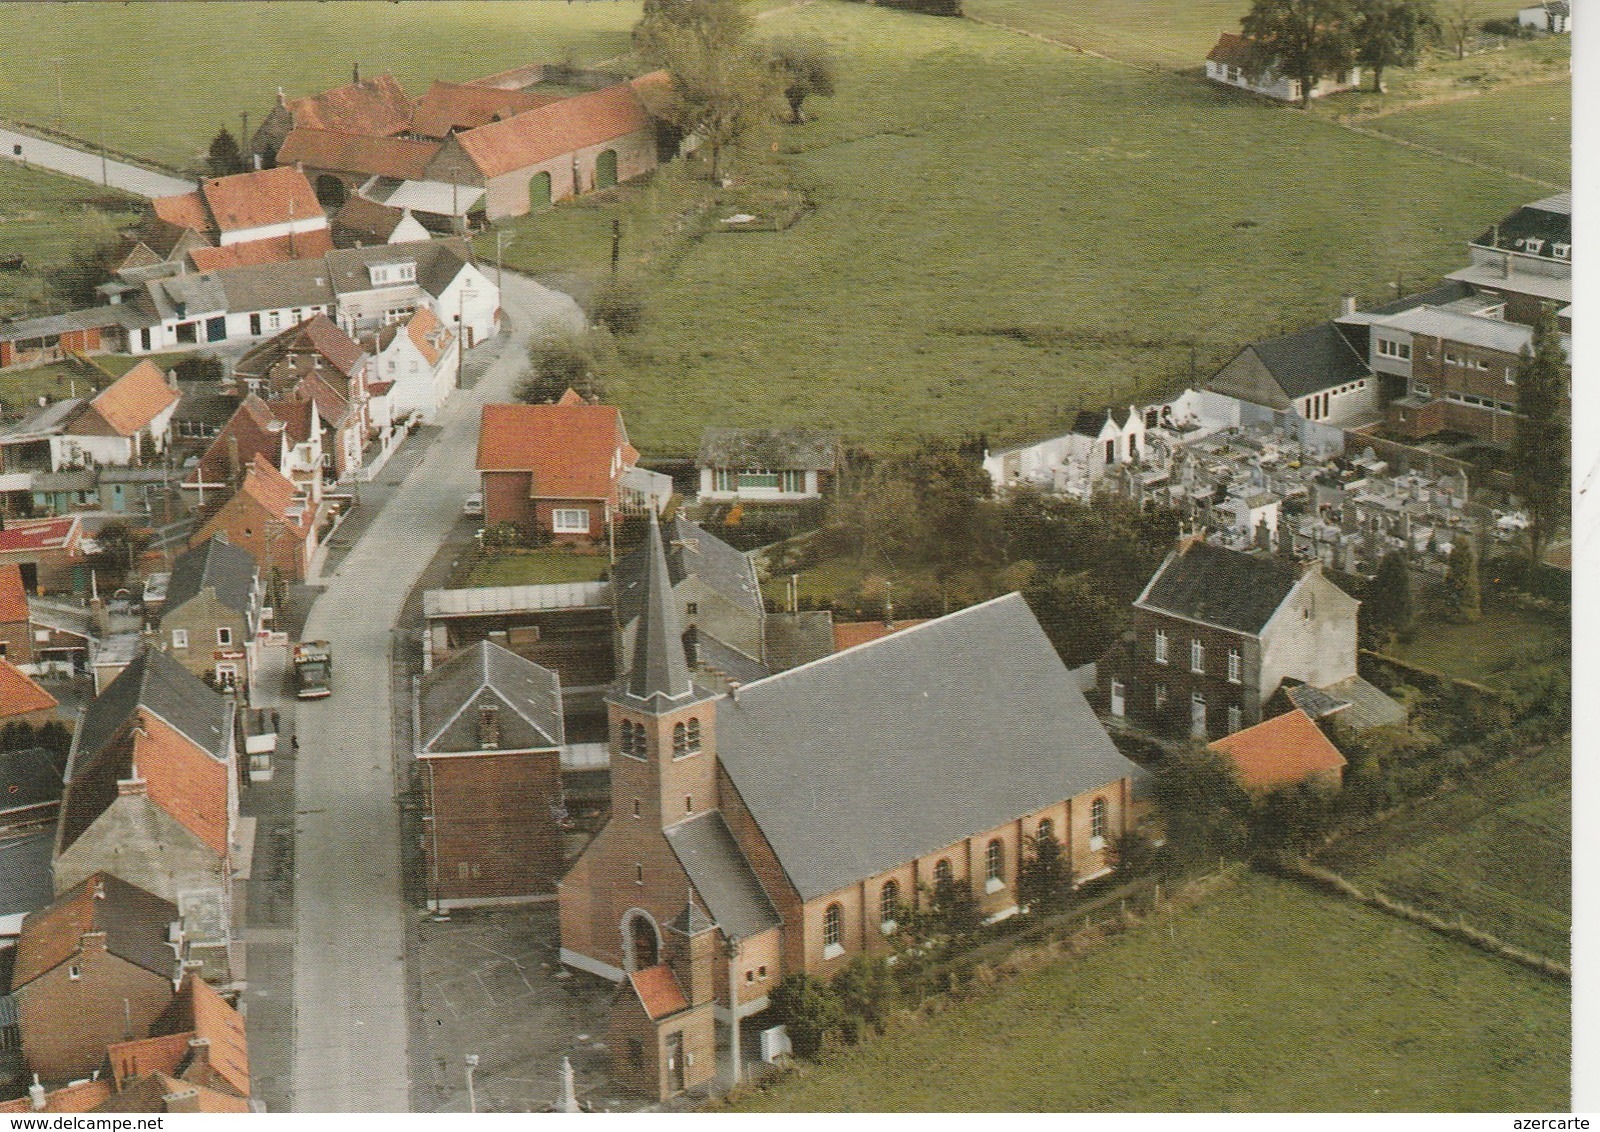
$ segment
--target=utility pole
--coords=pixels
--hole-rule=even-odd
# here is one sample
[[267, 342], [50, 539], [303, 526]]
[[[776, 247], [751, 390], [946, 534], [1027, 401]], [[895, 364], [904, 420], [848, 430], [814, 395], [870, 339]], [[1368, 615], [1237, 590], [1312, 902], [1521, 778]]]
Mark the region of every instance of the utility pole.
[[620, 218], [613, 218], [612, 223], [611, 256], [611, 277], [616, 278], [618, 271], [620, 252]]
[[502, 260], [504, 247], [514, 243], [516, 236], [512, 235], [508, 240], [504, 229], [496, 229], [496, 281], [497, 289], [503, 288], [503, 267]]
[[109, 187], [108, 154], [104, 120], [100, 124], [100, 138], [102, 154], [102, 180], [104, 186]]
[[466, 1054], [464, 1058], [467, 1089], [470, 1113], [476, 1113], [475, 1091], [474, 1084], [474, 1072], [479, 1062], [479, 1056], [475, 1054]]
[[58, 98], [58, 111], [56, 125], [57, 131], [64, 131], [64, 99], [61, 69], [64, 59], [56, 56], [50, 61], [54, 64]]

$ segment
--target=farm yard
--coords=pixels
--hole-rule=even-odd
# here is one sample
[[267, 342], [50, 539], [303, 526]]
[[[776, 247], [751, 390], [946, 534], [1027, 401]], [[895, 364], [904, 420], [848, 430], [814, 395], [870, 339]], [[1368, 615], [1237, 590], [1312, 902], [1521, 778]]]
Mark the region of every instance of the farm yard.
[[[1007, 979], [989, 992], [854, 1048], [841, 1050], [764, 1091], [748, 1091], [733, 1106], [742, 1111], [1487, 1111], [1564, 1109], [1569, 1095], [1568, 987], [1397, 919], [1278, 880], [1247, 874], [1236, 886], [1171, 919], [1139, 927], [1088, 954]], [[973, 1042], [972, 1035], [1006, 1033], [1006, 1042]], [[930, 1067], [959, 1066], [960, 1072], [930, 1072]]]
[[1451, 920], [1457, 916], [1509, 943], [1564, 962], [1571, 947], [1571, 742], [1563, 742], [1402, 812], [1393, 819], [1340, 840], [1318, 857], [1318, 862], [1357, 883]]

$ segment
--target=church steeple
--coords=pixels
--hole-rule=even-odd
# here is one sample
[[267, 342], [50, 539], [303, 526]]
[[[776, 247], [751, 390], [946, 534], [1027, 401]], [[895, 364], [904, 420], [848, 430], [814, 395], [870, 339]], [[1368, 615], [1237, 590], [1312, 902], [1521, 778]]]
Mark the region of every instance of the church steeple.
[[646, 593], [634, 640], [631, 669], [620, 692], [624, 701], [654, 712], [670, 710], [697, 698], [684, 650], [659, 523], [652, 509], [648, 529]]

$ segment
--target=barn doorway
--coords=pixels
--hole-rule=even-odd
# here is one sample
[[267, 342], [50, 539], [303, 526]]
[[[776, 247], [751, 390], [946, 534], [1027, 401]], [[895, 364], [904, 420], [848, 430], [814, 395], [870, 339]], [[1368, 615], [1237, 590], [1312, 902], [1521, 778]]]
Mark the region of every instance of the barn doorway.
[[332, 210], [341, 207], [347, 199], [347, 191], [343, 182], [338, 178], [330, 174], [321, 174], [316, 178], [315, 191], [318, 200], [325, 209]]
[[529, 181], [529, 195], [530, 211], [539, 211], [550, 207], [552, 202], [552, 187], [551, 176], [549, 172], [540, 172]]
[[618, 158], [615, 150], [606, 150], [599, 155], [596, 162], [595, 185], [597, 189], [605, 189], [617, 185]]

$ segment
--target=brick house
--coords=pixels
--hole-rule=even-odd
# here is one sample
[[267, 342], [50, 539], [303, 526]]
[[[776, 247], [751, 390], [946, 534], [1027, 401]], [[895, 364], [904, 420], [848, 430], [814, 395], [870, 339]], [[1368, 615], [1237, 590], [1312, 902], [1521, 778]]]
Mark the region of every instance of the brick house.
[[722, 965], [718, 958], [716, 925], [691, 902], [678, 917], [665, 926], [667, 962], [629, 973], [617, 989], [607, 1036], [614, 1078], [633, 1091], [662, 1100], [710, 1081], [716, 1074], [713, 981]]
[[1301, 563], [1252, 552], [1229, 550], [1190, 536], [1168, 555], [1133, 605], [1132, 636], [1098, 665], [1101, 696], [1113, 717], [1124, 717], [1150, 729], [1209, 737], [1229, 734], [1261, 722], [1263, 705], [1287, 679], [1321, 688], [1356, 678], [1356, 615], [1359, 604], [1322, 575], [1320, 562]]
[[69, 757], [66, 788], [53, 856], [57, 893], [96, 873], [108, 873], [178, 905], [197, 959], [205, 961], [204, 978], [226, 978], [231, 916], [233, 846], [238, 826], [239, 785], [232, 699], [212, 691], [165, 653], [147, 647], [83, 710]]
[[323, 450], [324, 426], [314, 399], [268, 402], [252, 394], [245, 395], [182, 482], [182, 490], [192, 493], [194, 508], [203, 515], [213, 514], [239, 487], [246, 471], [258, 454], [293, 483], [297, 492], [316, 507], [322, 499], [326, 459]]
[[1208, 747], [1226, 761], [1245, 791], [1256, 794], [1305, 783], [1336, 790], [1341, 786], [1346, 759], [1307, 714], [1298, 708], [1212, 742]]
[[[612, 817], [560, 883], [562, 962], [618, 982], [666, 963], [690, 1007], [708, 1000], [720, 1021], [760, 1012], [785, 973], [803, 971], [828, 979], [856, 955], [886, 955], [897, 909], [942, 880], [967, 888], [985, 916], [996, 920], [1017, 911], [1016, 875], [1029, 838], [1046, 832], [1062, 841], [1065, 870], [1076, 884], [1110, 872], [1107, 850], [1130, 827], [1133, 765], [1117, 752], [1019, 594], [1010, 595], [717, 695], [692, 682], [659, 527], [651, 522], [648, 587], [629, 672], [609, 697]], [[686, 893], [715, 927], [715, 962], [703, 993], [677, 962], [669, 926], [685, 909]], [[653, 1023], [679, 1015], [641, 1005]], [[613, 1061], [624, 1077], [636, 1070]]]
[[554, 895], [562, 864], [557, 811], [561, 804], [560, 750], [564, 742], [561, 683], [557, 675], [490, 641], [480, 641], [424, 676], [418, 693], [417, 718], [422, 722], [417, 757], [422, 767], [425, 802], [424, 850], [432, 905], [447, 908], [515, 902]]
[[53, 696], [6, 658], [0, 656], [0, 727], [15, 723], [37, 726], [58, 720], [59, 703]]
[[246, 468], [238, 489], [201, 527], [191, 539], [191, 547], [217, 536], [249, 553], [265, 574], [275, 570], [288, 582], [304, 579], [317, 546], [314, 509], [290, 481], [258, 453]]
[[372, 430], [368, 404], [373, 360], [366, 350], [324, 314], [317, 314], [250, 349], [234, 366], [232, 381], [270, 402], [311, 401], [317, 405], [325, 467], [335, 480], [344, 479], [360, 467], [363, 447]]
[[1446, 279], [1468, 285], [1476, 292], [1503, 302], [1505, 319], [1531, 326], [1544, 309], [1553, 309], [1567, 321], [1563, 328], [1570, 329], [1570, 310], [1573, 300], [1572, 271], [1572, 193], [1564, 192], [1524, 205], [1469, 242], [1470, 265], [1449, 274]]
[[394, 136], [406, 132], [411, 121], [413, 104], [390, 73], [363, 81], [356, 73], [350, 83], [313, 95], [288, 100], [280, 87], [275, 104], [264, 117], [251, 139], [250, 148], [259, 166], [271, 166], [276, 162], [280, 148], [291, 130], [302, 128], [333, 130], [345, 133], [378, 136]]
[[[112, 1044], [106, 1052], [118, 1096], [138, 1092], [141, 1081], [155, 1075], [239, 1101], [246, 1101], [251, 1090], [245, 1020], [227, 1000], [202, 980], [188, 974], [164, 1013], [152, 1024], [150, 1037]], [[203, 1108], [199, 1111], [250, 1111], [247, 1102], [221, 1108]]]
[[256, 635], [261, 627], [262, 591], [259, 569], [250, 554], [214, 536], [186, 551], [174, 561], [159, 625], [162, 647], [191, 673], [218, 688], [250, 687], [255, 679]]
[[619, 515], [623, 499], [622, 474], [636, 463], [639, 454], [629, 443], [620, 411], [613, 406], [586, 403], [570, 389], [557, 403], [545, 405], [493, 404], [483, 405], [476, 467], [481, 475], [486, 527], [505, 522], [564, 543], [586, 545], [605, 542], [609, 526]]
[[328, 219], [304, 173], [290, 166], [207, 179], [195, 191], [151, 200], [151, 208], [156, 217], [167, 224], [197, 232], [218, 248], [320, 232], [316, 252], [309, 243], [302, 255], [322, 254], [332, 246], [327, 235]]
[[181, 938], [176, 905], [111, 875], [95, 873], [62, 892], [53, 904], [26, 917], [18, 940], [11, 989], [19, 1015], [23, 1054], [28, 1071], [53, 1084], [88, 1077], [104, 1064], [107, 1047], [131, 1034], [143, 1038], [170, 1004], [181, 965]]

